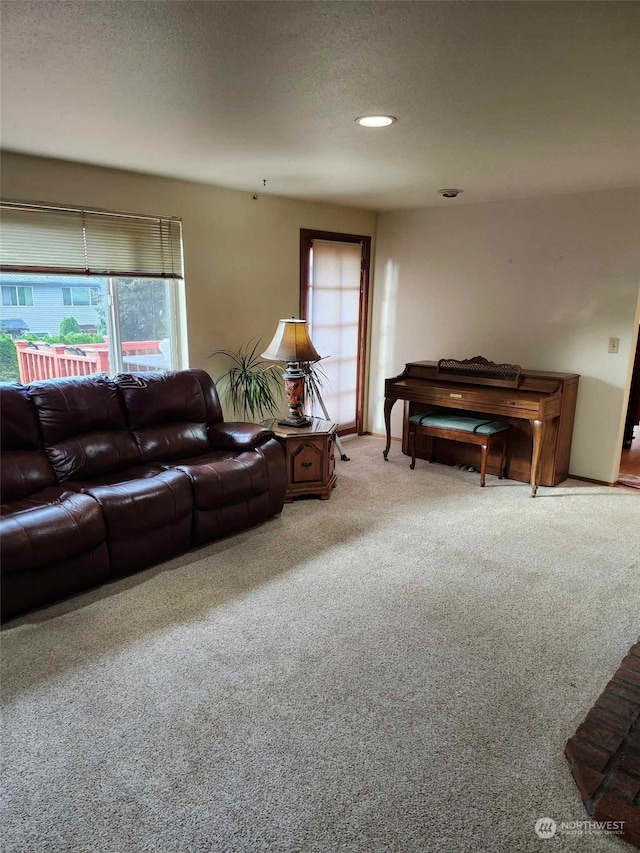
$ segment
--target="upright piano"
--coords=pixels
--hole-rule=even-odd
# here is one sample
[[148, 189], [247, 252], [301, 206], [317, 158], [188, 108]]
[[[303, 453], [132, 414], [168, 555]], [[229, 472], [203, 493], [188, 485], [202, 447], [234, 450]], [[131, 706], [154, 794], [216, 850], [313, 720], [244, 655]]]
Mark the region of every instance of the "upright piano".
[[[383, 453], [386, 461], [391, 443], [391, 410], [397, 400], [404, 400], [404, 415], [402, 449], [408, 455], [408, 419], [413, 415], [448, 409], [492, 416], [511, 425], [505, 475], [511, 479], [531, 483], [531, 493], [535, 496], [538, 485], [553, 486], [567, 479], [579, 376], [574, 374], [522, 369], [514, 365], [495, 365], [479, 356], [462, 362], [420, 361], [407, 363], [403, 372], [398, 376], [386, 379], [384, 411], [387, 441]], [[478, 447], [436, 439], [433, 459], [444, 463], [477, 465]], [[490, 458], [486, 470], [491, 473], [498, 473], [499, 460]], [[425, 458], [426, 448], [416, 440], [416, 455]], [[517, 372], [506, 373], [492, 368], [514, 368]], [[462, 366], [459, 372], [450, 368], [451, 364]]]

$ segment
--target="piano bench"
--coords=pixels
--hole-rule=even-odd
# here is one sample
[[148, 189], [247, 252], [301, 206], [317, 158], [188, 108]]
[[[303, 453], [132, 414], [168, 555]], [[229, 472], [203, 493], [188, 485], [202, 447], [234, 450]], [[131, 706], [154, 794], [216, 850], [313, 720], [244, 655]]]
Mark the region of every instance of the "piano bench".
[[499, 479], [503, 478], [505, 465], [509, 424], [470, 416], [439, 413], [423, 415], [414, 415], [409, 418], [409, 428], [408, 443], [411, 456], [410, 469], [415, 469], [415, 435], [430, 437], [428, 462], [432, 462], [433, 438], [441, 438], [481, 446], [480, 486], [484, 487], [487, 460], [489, 449], [497, 445], [502, 445], [502, 453], [499, 471]]

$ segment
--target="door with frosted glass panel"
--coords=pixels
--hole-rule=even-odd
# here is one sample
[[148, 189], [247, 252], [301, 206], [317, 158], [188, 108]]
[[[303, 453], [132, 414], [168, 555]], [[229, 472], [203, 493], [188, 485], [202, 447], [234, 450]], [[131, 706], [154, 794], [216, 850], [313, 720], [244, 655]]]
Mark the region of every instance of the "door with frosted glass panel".
[[[326, 376], [322, 397], [330, 418], [338, 423], [340, 433], [363, 432], [363, 414], [368, 278], [370, 247], [370, 238], [356, 235], [331, 234], [302, 230], [301, 235], [301, 316], [308, 320], [309, 331], [316, 349], [324, 358], [321, 365]], [[315, 410], [313, 414], [322, 417], [322, 412]]]

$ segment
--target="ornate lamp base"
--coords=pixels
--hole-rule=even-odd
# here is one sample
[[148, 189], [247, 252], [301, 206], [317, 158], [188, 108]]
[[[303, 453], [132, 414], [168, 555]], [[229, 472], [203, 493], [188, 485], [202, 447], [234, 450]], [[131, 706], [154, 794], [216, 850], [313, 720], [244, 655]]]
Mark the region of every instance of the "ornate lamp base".
[[302, 427], [310, 425], [312, 421], [310, 418], [304, 415], [302, 410], [304, 399], [304, 387], [305, 377], [304, 373], [300, 368], [298, 362], [288, 362], [287, 370], [283, 374], [287, 404], [289, 411], [286, 418], [278, 421], [278, 425], [293, 427]]

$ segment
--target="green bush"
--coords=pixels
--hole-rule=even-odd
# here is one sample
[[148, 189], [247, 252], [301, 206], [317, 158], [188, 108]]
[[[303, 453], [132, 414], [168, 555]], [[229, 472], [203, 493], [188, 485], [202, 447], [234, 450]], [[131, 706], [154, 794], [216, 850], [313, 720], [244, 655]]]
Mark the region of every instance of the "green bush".
[[62, 319], [60, 323], [60, 328], [59, 332], [62, 337], [71, 333], [81, 333], [80, 327], [76, 319], [69, 316]]
[[40, 339], [33, 337], [25, 339], [36, 341], [40, 340], [45, 343], [52, 344], [63, 344], [75, 346], [83, 344], [94, 343], [103, 343], [103, 336], [99, 335], [93, 335], [86, 333], [71, 333], [63, 335], [46, 335]]
[[103, 335], [94, 335], [86, 333], [70, 333], [64, 336], [64, 342], [73, 345], [93, 343], [103, 343]]
[[19, 381], [19, 375], [17, 353], [12, 338], [4, 334], [0, 334], [0, 381], [7, 382], [15, 382]]

